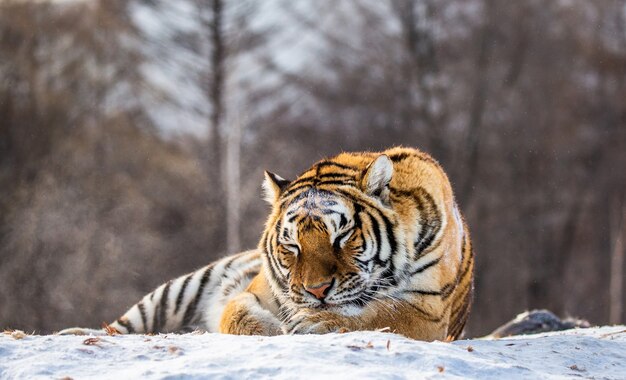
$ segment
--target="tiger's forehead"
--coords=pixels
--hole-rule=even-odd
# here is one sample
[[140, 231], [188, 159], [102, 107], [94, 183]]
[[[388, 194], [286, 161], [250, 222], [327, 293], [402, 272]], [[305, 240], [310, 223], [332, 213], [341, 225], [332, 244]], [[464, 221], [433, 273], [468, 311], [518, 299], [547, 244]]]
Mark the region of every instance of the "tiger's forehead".
[[341, 228], [346, 224], [352, 213], [350, 205], [343, 197], [328, 191], [311, 188], [303, 193], [291, 202], [286, 209], [283, 220], [283, 225], [296, 225], [306, 223], [322, 223], [327, 225], [331, 231]]
[[286, 209], [285, 216], [289, 218], [294, 215], [307, 215], [320, 217], [326, 215], [336, 212], [343, 212], [347, 211], [347, 205], [343, 197], [328, 191], [319, 190], [315, 188], [312, 188], [307, 190], [294, 199]]

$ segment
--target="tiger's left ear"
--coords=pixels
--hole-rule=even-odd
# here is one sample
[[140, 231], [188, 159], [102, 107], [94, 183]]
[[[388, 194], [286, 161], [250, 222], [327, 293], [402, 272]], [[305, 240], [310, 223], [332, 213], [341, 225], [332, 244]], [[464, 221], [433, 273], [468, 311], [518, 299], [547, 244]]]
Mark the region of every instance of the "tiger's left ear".
[[383, 203], [388, 203], [389, 199], [389, 184], [392, 178], [393, 172], [393, 164], [391, 160], [388, 156], [383, 154], [379, 156], [372, 162], [367, 167], [361, 181], [361, 185], [364, 192], [369, 195], [380, 198]]
[[262, 187], [264, 191], [264, 198], [269, 204], [273, 204], [280, 196], [286, 187], [289, 185], [290, 181], [283, 178], [269, 171], [265, 171], [265, 178]]

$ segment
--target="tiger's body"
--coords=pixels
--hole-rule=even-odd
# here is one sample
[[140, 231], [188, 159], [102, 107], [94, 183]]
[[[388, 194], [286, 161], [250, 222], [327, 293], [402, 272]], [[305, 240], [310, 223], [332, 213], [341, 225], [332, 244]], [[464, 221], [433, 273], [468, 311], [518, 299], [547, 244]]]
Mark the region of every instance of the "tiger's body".
[[[145, 297], [110, 326], [123, 333], [138, 333], [176, 331], [199, 328], [207, 331], [252, 335], [275, 335], [285, 333], [326, 333], [339, 331], [388, 329], [412, 338], [424, 340], [456, 339], [461, 335], [469, 313], [473, 289], [473, 255], [469, 233], [456, 204], [448, 178], [437, 162], [426, 154], [414, 149], [396, 148], [379, 153], [343, 153], [333, 158], [318, 162], [292, 182], [267, 172], [264, 187], [272, 209], [258, 249], [225, 258], [197, 271], [164, 284]], [[73, 328], [64, 332], [79, 332]]]

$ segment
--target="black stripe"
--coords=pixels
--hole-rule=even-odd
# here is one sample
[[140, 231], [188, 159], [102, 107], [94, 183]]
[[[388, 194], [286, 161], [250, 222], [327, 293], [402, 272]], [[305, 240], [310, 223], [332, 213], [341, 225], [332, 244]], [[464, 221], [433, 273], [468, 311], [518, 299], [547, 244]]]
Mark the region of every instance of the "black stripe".
[[421, 273], [431, 267], [435, 265], [440, 261], [442, 256], [439, 256], [439, 257], [425, 264], [413, 271], [410, 275], [411, 276]]
[[297, 178], [295, 181], [291, 182], [290, 187], [301, 184], [307, 182], [312, 182], [313, 185], [319, 184], [321, 180], [322, 181], [326, 179], [329, 180], [337, 180], [350, 181], [355, 182], [355, 177], [345, 174], [331, 173], [327, 173], [325, 174], [321, 174], [303, 177]]
[[321, 181], [316, 184], [318, 186], [322, 186], [337, 185], [342, 186], [340, 185], [352, 186], [356, 185], [356, 181], [352, 180], [330, 180], [326, 181]]
[[204, 270], [203, 274], [201, 278], [200, 283], [194, 298], [189, 304], [184, 315], [182, 325], [183, 327], [187, 327], [191, 322], [195, 315], [196, 309], [200, 300], [202, 297], [204, 288], [210, 277], [212, 271], [215, 265], [213, 264]]
[[363, 260], [357, 257], [355, 257], [355, 261], [357, 261], [359, 263], [366, 264], [366, 266], [369, 262], [369, 260]]
[[410, 293], [422, 295], [439, 296], [441, 296], [441, 291], [431, 290], [410, 289], [409, 289], [405, 290], [403, 290], [403, 293]]
[[[461, 333], [467, 321], [470, 312], [472, 296], [472, 292], [470, 288], [470, 290], [464, 294], [463, 302], [459, 308], [453, 310], [451, 314], [452, 317], [455, 318], [456, 326], [455, 333], [454, 337], [458, 337]], [[461, 310], [464, 311], [459, 320], [458, 315]]]
[[455, 322], [453, 333], [448, 335], [451, 335], [453, 339], [456, 339], [460, 337], [462, 333], [468, 319], [469, 314], [468, 310], [462, 314], [462, 315], [460, 319]]
[[319, 162], [315, 165], [318, 169], [318, 170], [322, 167], [329, 166], [333, 166], [352, 171], [356, 171], [360, 170], [358, 168], [346, 165], [331, 161], [324, 160]]
[[431, 322], [441, 322], [442, 320], [442, 316], [436, 316], [427, 312], [427, 311], [414, 304], [410, 302], [405, 303], [410, 306], [421, 314], [427, 317], [425, 319]]
[[394, 162], [399, 162], [409, 157], [416, 158], [422, 161], [428, 162], [433, 164], [440, 169], [439, 163], [434, 159], [428, 155], [420, 152], [403, 152], [394, 154], [388, 156]]
[[465, 268], [463, 270], [458, 278], [459, 283], [461, 281], [462, 281], [473, 266], [473, 260], [470, 260], [473, 258], [470, 250], [470, 256], [466, 262]]
[[[436, 247], [431, 247], [434, 240], [441, 228], [441, 214], [432, 196], [421, 186], [411, 190], [405, 190], [391, 189], [392, 195], [402, 197], [412, 197], [415, 201], [419, 216], [417, 222], [422, 227], [414, 242], [415, 259], [428, 252]], [[437, 245], [441, 242], [438, 240]]]
[[395, 254], [397, 249], [397, 245], [394, 233], [394, 227], [390, 220], [383, 214], [380, 210], [376, 209], [379, 213], [384, 222], [386, 231], [387, 238], [390, 246], [390, 254], [389, 261], [393, 270], [393, 258]]
[[405, 152], [401, 152], [403, 153], [398, 153], [387, 156], [395, 163], [401, 161], [409, 157], [417, 157], [417, 155], [413, 153]]
[[279, 284], [282, 288], [286, 288], [287, 285], [285, 280], [283, 277], [282, 273], [278, 268], [278, 266], [282, 266], [277, 260], [277, 259], [272, 253], [268, 254], [269, 267], [270, 271], [274, 278]]
[[159, 325], [159, 320], [158, 320], [160, 313], [160, 304], [156, 304], [154, 308], [154, 312], [153, 316], [152, 327], [151, 332], [156, 333], [158, 333]]
[[355, 181], [355, 180], [354, 176], [346, 174], [334, 173], [327, 173], [323, 174], [320, 174], [317, 178], [321, 180], [326, 179], [342, 179], [351, 181]]
[[381, 264], [380, 258], [381, 242], [381, 238], [380, 227], [378, 222], [374, 216], [366, 212], [366, 215], [368, 215], [374, 236], [373, 236], [376, 249], [374, 253], [374, 260], [376, 264]]
[[147, 319], [145, 308], [145, 306], [143, 303], [143, 301], [142, 301], [138, 303], [137, 306], [140, 312], [141, 317], [143, 326], [143, 331], [147, 333], [148, 332]]
[[472, 282], [468, 282], [459, 292], [458, 291], [459, 297], [463, 297], [462, 299], [463, 303], [457, 307], [452, 310], [452, 316], [456, 315], [459, 311], [468, 306], [467, 304], [471, 298], [472, 290]]
[[192, 274], [187, 275], [179, 291], [176, 301], [175, 307], [174, 314], [177, 314], [178, 312], [184, 297], [185, 290], [194, 274], [195, 273], [190, 273]]
[[266, 253], [270, 251], [271, 251], [271, 247], [269, 244], [269, 232], [265, 232], [262, 237], [262, 240], [260, 245], [259, 245], [262, 250], [262, 252]]
[[229, 261], [225, 264], [222, 270], [225, 272], [232, 266], [233, 262], [237, 260], [240, 256], [238, 255], [234, 257], [231, 257]]
[[433, 296], [442, 296], [445, 300], [452, 292], [455, 289], [456, 281], [445, 285], [439, 290], [429, 290], [415, 289], [411, 289], [403, 290], [404, 293], [408, 293], [424, 295]]
[[234, 280], [233, 283], [229, 284], [228, 286], [224, 288], [222, 292], [223, 296], [227, 296], [238, 286], [240, 286], [243, 281], [248, 281], [248, 283], [253, 278], [260, 273], [255, 269], [251, 269], [253, 270], [248, 270]]
[[[286, 282], [282, 275], [277, 266], [280, 265], [276, 260], [276, 258], [273, 253], [274, 249], [274, 240], [271, 234], [272, 229], [268, 229], [267, 233], [265, 235], [266, 245], [267, 245], [265, 254], [266, 254], [269, 265], [270, 273], [278, 284], [284, 289], [286, 286]], [[273, 231], [279, 231], [281, 227], [281, 221], [279, 220], [276, 227]]]
[[306, 184], [298, 186], [291, 188], [290, 188], [281, 195], [281, 199], [285, 199], [289, 197], [300, 190], [304, 189], [308, 189], [312, 188], [312, 184]]
[[135, 330], [132, 324], [129, 319], [123, 318], [125, 319], [119, 318], [117, 321], [117, 323], [126, 328], [129, 334], [133, 334], [135, 331]]
[[[323, 215], [338, 214], [343, 214], [340, 212], [335, 210], [329, 209], [322, 209], [321, 212]], [[334, 224], [334, 221], [333, 222]]]
[[166, 324], [167, 312], [169, 293], [169, 291], [172, 281], [168, 281], [165, 286], [162, 293], [158, 309], [159, 313], [157, 320], [156, 318], [157, 324], [153, 328], [155, 333], [160, 331], [162, 327]]
[[444, 285], [444, 286], [441, 290], [442, 295], [442, 299], [445, 300], [453, 293], [457, 286], [457, 285], [456, 281]]
[[296, 178], [296, 180], [292, 181], [290, 184], [291, 187], [301, 184], [301, 183], [310, 181], [311, 182], [316, 179], [315, 175], [313, 175], [309, 176]]
[[341, 213], [340, 216], [339, 229], [343, 228], [347, 223], [347, 219], [343, 213]]
[[333, 248], [338, 251], [341, 247], [340, 246], [341, 240], [351, 233], [354, 233], [354, 230], [351, 229], [346, 231], [341, 234], [334, 240], [333, 244]]

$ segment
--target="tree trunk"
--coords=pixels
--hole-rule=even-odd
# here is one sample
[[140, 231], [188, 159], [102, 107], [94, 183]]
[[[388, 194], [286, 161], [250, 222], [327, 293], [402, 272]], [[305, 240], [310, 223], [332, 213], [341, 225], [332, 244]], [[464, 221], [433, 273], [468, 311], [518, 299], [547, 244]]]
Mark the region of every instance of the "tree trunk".
[[622, 322], [623, 306], [624, 254], [624, 238], [626, 234], [626, 202], [622, 201], [620, 206], [620, 202], [617, 198], [613, 203], [611, 219], [611, 227], [610, 231], [611, 239], [611, 264], [610, 268], [609, 307], [609, 322], [612, 324], [618, 324]]
[[242, 121], [239, 115], [240, 106], [231, 108], [233, 117], [229, 118], [229, 128], [227, 137], [227, 141], [225, 161], [225, 171], [224, 175], [226, 187], [226, 215], [227, 237], [227, 253], [233, 253], [237, 252], [241, 249], [240, 238], [240, 202], [241, 198], [240, 181], [240, 156]]
[[211, 81], [209, 89], [209, 100], [212, 106], [210, 119], [211, 137], [211, 149], [210, 156], [212, 156], [214, 167], [218, 168], [218, 174], [221, 166], [220, 161], [222, 156], [221, 147], [221, 130], [224, 111], [224, 74], [225, 46], [223, 24], [223, 7], [222, 0], [211, 0], [212, 21], [210, 24], [210, 37], [212, 42], [211, 65]]

